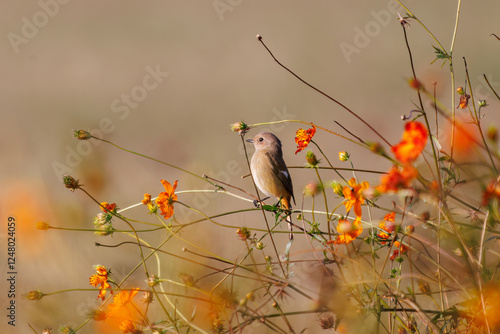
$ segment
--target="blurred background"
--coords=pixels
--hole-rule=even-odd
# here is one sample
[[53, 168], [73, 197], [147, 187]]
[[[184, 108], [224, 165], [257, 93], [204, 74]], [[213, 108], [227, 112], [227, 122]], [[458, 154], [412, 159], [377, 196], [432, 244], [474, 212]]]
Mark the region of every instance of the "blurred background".
[[[309, 121], [345, 135], [334, 120], [365, 140], [379, 140], [365, 126], [338, 106], [304, 85], [276, 64], [254, 36], [259, 33], [280, 61], [311, 83], [340, 101], [366, 120], [392, 143], [399, 142], [403, 127], [400, 116], [412, 110], [418, 97], [406, 82], [411, 76], [409, 59], [397, 13], [406, 13], [395, 1], [381, 0], [359, 2], [333, 1], [234, 1], [226, 0], [194, 1], [116, 1], [24, 0], [0, 4], [1, 59], [0, 102], [1, 197], [2, 245], [6, 245], [7, 216], [17, 218], [17, 327], [7, 327], [4, 315], [0, 327], [11, 333], [29, 333], [27, 322], [40, 332], [46, 327], [77, 326], [85, 319], [87, 311], [97, 305], [94, 292], [69, 293], [47, 297], [36, 303], [23, 300], [20, 293], [38, 289], [48, 292], [72, 288], [86, 288], [95, 263], [111, 267], [116, 275], [123, 277], [139, 260], [135, 246], [101, 250], [93, 242], [118, 243], [123, 238], [103, 239], [89, 233], [51, 230], [44, 232], [35, 229], [35, 222], [43, 221], [57, 227], [92, 228], [91, 220], [100, 210], [83, 192], [72, 193], [61, 184], [61, 174], [72, 174], [98, 201], [116, 202], [121, 209], [140, 202], [145, 192], [155, 196], [163, 190], [159, 180], [179, 181], [178, 190], [207, 189], [203, 181], [160, 164], [123, 152], [103, 143], [75, 141], [71, 129], [86, 129], [119, 145], [181, 167], [200, 175], [206, 174], [253, 192], [250, 179], [240, 179], [248, 171], [239, 136], [230, 130], [229, 124], [242, 120], [248, 124], [286, 119]], [[498, 105], [481, 76], [485, 73], [496, 90], [500, 90], [500, 42], [489, 34], [500, 34], [499, 1], [463, 2], [454, 55], [457, 86], [466, 85], [462, 57], [466, 57], [476, 99], [488, 100], [484, 124], [499, 124]], [[436, 81], [437, 97], [451, 109], [450, 67], [439, 60], [430, 65], [435, 58], [432, 46], [437, 44], [417, 22], [412, 21], [408, 34], [418, 77], [429, 90]], [[456, 11], [456, 1], [404, 1], [448, 51], [451, 44]], [[332, 135], [319, 131], [315, 139], [336, 165], [338, 151], [349, 151], [355, 167], [385, 171], [389, 164]], [[204, 221], [190, 235], [190, 240], [221, 255], [242, 250], [232, 229], [222, 229]], [[248, 207], [252, 205], [226, 196], [179, 195], [179, 200], [193, 204], [209, 215]], [[249, 137], [262, 130], [271, 130], [282, 139], [285, 159], [291, 167], [305, 164], [305, 152], [295, 155], [294, 134], [301, 124], [289, 123], [250, 130]], [[292, 169], [296, 198], [300, 198], [304, 186], [315, 177], [309, 170]], [[261, 216], [246, 214], [219, 220], [237, 226], [261, 226]], [[196, 276], [197, 267], [179, 269], [174, 262], [167, 269], [175, 280], [182, 270]], [[184, 223], [199, 217], [179, 208], [177, 219]], [[3, 275], [7, 275], [6, 247], [2, 246]], [[179, 253], [183, 242], [175, 242], [169, 250]], [[91, 323], [81, 333], [100, 332]], [[144, 210], [135, 209], [127, 215], [140, 218]], [[365, 175], [369, 183], [378, 183], [378, 176]], [[324, 172], [324, 180], [333, 180], [336, 174]], [[136, 284], [144, 284], [142, 275], [137, 275]], [[2, 278], [2, 297], [8, 288]], [[316, 325], [309, 332], [321, 330]]]

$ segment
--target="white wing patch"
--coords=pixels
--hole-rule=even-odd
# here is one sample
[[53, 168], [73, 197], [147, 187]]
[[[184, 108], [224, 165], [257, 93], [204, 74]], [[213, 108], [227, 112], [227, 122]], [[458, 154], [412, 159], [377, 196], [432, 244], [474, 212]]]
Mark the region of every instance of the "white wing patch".
[[280, 171], [280, 173], [283, 173], [288, 179], [290, 177], [287, 171]]

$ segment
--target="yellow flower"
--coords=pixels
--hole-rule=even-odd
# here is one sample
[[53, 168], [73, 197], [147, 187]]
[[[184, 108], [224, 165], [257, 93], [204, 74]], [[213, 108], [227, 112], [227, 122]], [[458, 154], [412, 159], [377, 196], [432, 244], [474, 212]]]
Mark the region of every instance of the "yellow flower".
[[173, 204], [177, 201], [177, 195], [175, 194], [175, 190], [177, 186], [177, 181], [175, 181], [173, 186], [168, 182], [164, 180], [160, 180], [166, 190], [165, 192], [161, 192], [156, 200], [156, 203], [160, 209], [161, 213], [164, 217], [166, 219], [170, 218], [174, 213], [174, 208]]
[[369, 188], [369, 183], [365, 181], [357, 185], [355, 178], [351, 178], [349, 182], [349, 186], [345, 186], [343, 189], [343, 193], [346, 200], [344, 203], [348, 212], [354, 207], [354, 212], [356, 216], [360, 218], [362, 215], [361, 205], [365, 203], [365, 198], [363, 192]]

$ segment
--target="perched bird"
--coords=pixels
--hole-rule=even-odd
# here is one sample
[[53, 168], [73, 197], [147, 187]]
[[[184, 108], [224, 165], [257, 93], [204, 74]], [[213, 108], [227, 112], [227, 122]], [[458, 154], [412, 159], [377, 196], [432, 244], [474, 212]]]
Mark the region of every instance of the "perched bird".
[[[251, 160], [251, 172], [256, 185], [264, 194], [270, 197], [275, 197], [280, 200], [282, 208], [291, 211], [291, 199], [295, 202], [291, 178], [283, 157], [281, 141], [274, 134], [267, 132], [261, 132], [252, 139], [248, 139], [247, 142], [253, 143], [256, 150]], [[290, 231], [292, 232], [291, 216], [291, 212], [286, 217]], [[290, 232], [290, 240], [293, 240], [293, 234]]]

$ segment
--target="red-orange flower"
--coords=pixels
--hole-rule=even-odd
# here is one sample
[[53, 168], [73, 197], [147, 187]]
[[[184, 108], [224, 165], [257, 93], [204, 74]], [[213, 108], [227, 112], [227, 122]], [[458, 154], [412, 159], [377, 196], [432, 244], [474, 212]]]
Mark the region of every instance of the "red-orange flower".
[[161, 213], [164, 217], [166, 219], [170, 218], [174, 213], [174, 208], [173, 204], [177, 201], [177, 196], [175, 193], [178, 181], [175, 181], [173, 186], [168, 182], [164, 180], [160, 180], [166, 190], [165, 192], [161, 192], [156, 200], [156, 203], [160, 209]]
[[296, 132], [295, 140], [297, 144], [297, 149], [295, 153], [296, 154], [306, 148], [312, 139], [316, 132], [316, 127], [312, 124], [312, 128], [305, 130], [301, 128], [298, 130]]
[[365, 198], [363, 192], [369, 188], [369, 183], [365, 181], [357, 185], [355, 178], [351, 178], [348, 182], [349, 186], [344, 186], [343, 190], [343, 194], [346, 200], [344, 203], [348, 212], [354, 207], [354, 212], [357, 217], [361, 217], [362, 215], [361, 205], [365, 203]]
[[397, 160], [404, 163], [410, 163], [417, 159], [420, 154], [425, 147], [427, 142], [428, 133], [426, 128], [422, 123], [413, 121], [414, 122], [407, 122], [405, 125], [405, 130], [403, 134], [403, 137], [400, 143], [392, 147], [392, 150], [395, 155]]
[[[108, 272], [106, 268], [104, 266], [100, 265], [95, 265], [94, 268], [96, 270], [96, 274], [92, 275], [89, 279], [90, 286], [91, 285], [95, 287], [99, 287], [100, 289], [97, 299], [101, 298], [104, 301], [107, 289], [108, 289], [112, 288], [108, 282]], [[111, 293], [113, 293], [112, 290]]]
[[362, 233], [363, 229], [361, 223], [361, 218], [357, 217], [352, 223], [346, 219], [343, 219], [338, 222], [337, 229], [338, 234], [336, 240], [333, 241], [333, 243], [338, 244], [349, 244], [354, 240]]
[[108, 212], [113, 213], [117, 212], [116, 211], [116, 203], [109, 204], [108, 202], [103, 202], [101, 203], [100, 204], [101, 210], [106, 213]]
[[391, 192], [395, 192], [401, 189], [407, 189], [410, 187], [411, 183], [418, 175], [417, 170], [410, 165], [406, 164], [400, 169], [398, 166], [394, 165], [389, 172], [381, 177], [381, 184], [376, 189], [382, 193]]
[[496, 179], [491, 181], [487, 186], [483, 194], [482, 203], [482, 205], [487, 205], [492, 198], [495, 198], [500, 199], [500, 177]]
[[394, 246], [398, 249], [394, 250], [394, 251], [390, 258], [390, 260], [393, 260], [400, 255], [407, 253], [410, 248], [407, 246], [398, 241], [394, 241]]
[[388, 240], [386, 241], [381, 241], [381, 244], [386, 244], [389, 239], [390, 238], [390, 234], [395, 231], [395, 214], [396, 213], [392, 212], [384, 216], [384, 220], [379, 223], [379, 228], [385, 232], [380, 231], [377, 236], [381, 239], [386, 240]]

